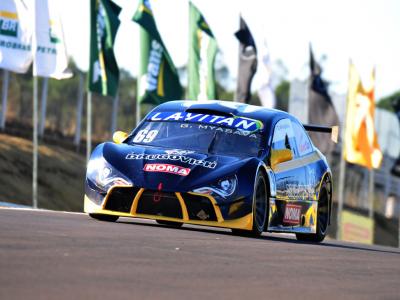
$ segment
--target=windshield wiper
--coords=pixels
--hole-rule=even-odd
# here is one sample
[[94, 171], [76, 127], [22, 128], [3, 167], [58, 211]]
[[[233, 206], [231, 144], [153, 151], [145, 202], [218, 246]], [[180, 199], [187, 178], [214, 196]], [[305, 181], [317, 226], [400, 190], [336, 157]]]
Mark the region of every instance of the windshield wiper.
[[210, 153], [211, 153], [211, 150], [214, 146], [216, 139], [217, 131], [214, 131], [214, 134], [212, 139], [207, 149], [207, 152]]

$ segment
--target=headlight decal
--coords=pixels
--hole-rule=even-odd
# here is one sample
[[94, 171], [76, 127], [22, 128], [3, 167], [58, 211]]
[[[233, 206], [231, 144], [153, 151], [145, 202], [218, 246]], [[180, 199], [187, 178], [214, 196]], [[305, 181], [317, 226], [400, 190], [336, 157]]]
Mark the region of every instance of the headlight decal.
[[117, 170], [110, 165], [104, 158], [98, 158], [93, 160], [89, 161], [87, 169], [87, 177], [91, 182], [95, 184], [97, 188], [104, 192], [106, 192], [112, 187], [116, 185], [125, 186], [132, 186], [132, 183], [123, 175]]
[[193, 190], [193, 192], [204, 194], [212, 194], [214, 193], [222, 197], [222, 198], [226, 198], [230, 196], [235, 192], [237, 185], [238, 180], [236, 175], [232, 175], [234, 176], [226, 177], [224, 178], [219, 180], [215, 184], [208, 186], [203, 187]]

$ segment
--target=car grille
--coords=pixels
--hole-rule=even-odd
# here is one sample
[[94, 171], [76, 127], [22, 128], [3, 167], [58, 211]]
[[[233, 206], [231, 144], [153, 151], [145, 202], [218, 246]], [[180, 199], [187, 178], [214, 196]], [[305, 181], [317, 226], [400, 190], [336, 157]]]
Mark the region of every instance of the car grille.
[[213, 205], [208, 198], [203, 196], [186, 193], [182, 195], [188, 211], [189, 219], [192, 220], [203, 220], [216, 221], [217, 219]]
[[129, 213], [134, 199], [139, 190], [139, 188], [135, 187], [115, 187], [117, 188], [113, 188], [108, 196], [105, 207], [105, 209], [109, 210], [122, 212]]
[[174, 193], [169, 193], [154, 191], [144, 191], [139, 200], [137, 208], [137, 213], [142, 214], [155, 215], [176, 218], [182, 218], [182, 209], [178, 199]]
[[[205, 196], [188, 193], [178, 193], [149, 190], [143, 190], [138, 200], [137, 204], [136, 211], [132, 211], [133, 214], [139, 214], [159, 216], [183, 219], [184, 214], [187, 213], [189, 220], [216, 221], [218, 220], [213, 204], [209, 198]], [[106, 197], [105, 209], [108, 210], [126, 213], [130, 213], [132, 209], [133, 202], [136, 196], [140, 192], [140, 188], [134, 187], [115, 187], [110, 190], [107, 199]], [[178, 194], [182, 197], [185, 207], [182, 207], [180, 200], [179, 202]]]

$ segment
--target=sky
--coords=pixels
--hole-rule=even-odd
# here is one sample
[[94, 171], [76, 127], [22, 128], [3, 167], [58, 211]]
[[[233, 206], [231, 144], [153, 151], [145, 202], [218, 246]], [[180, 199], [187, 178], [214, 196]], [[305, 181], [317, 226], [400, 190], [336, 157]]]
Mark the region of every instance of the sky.
[[[308, 62], [309, 58], [309, 44], [312, 44], [315, 57], [320, 60], [324, 71], [322, 76], [331, 83], [330, 90], [340, 94], [345, 94], [347, 90], [349, 60], [353, 61], [363, 80], [367, 81], [373, 68], [376, 67], [376, 99], [386, 96], [400, 89], [400, 0], [278, 0], [192, 0], [205, 17], [216, 37], [220, 52], [220, 59], [228, 67], [233, 83], [237, 76], [238, 62], [238, 42], [234, 36], [239, 26], [240, 13], [247, 23], [255, 39], [259, 55], [265, 40], [272, 61], [282, 61], [287, 69], [287, 79], [306, 79], [309, 74]], [[150, 0], [161, 36], [174, 62], [177, 67], [186, 65], [188, 57], [188, 0]], [[83, 70], [88, 70], [89, 46], [89, 0], [61, 1], [65, 36], [68, 52]], [[131, 20], [138, 4], [138, 0], [115, 0], [123, 9], [120, 16], [121, 24], [115, 43], [116, 58], [120, 68], [126, 69], [135, 77], [139, 67], [139, 26]], [[253, 81], [252, 89], [256, 90], [263, 82], [262, 64], [259, 57], [258, 71]]]

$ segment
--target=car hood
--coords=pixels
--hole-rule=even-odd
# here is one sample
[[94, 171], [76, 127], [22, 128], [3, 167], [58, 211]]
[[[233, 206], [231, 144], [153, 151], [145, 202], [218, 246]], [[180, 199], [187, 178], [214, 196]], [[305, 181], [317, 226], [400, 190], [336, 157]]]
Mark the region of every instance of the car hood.
[[[183, 192], [192, 190], [214, 182], [224, 177], [235, 174], [239, 169], [252, 159], [251, 157], [240, 157], [224, 155], [218, 155], [175, 149], [145, 146], [136, 145], [132, 146], [124, 144], [103, 143], [103, 157], [115, 168], [131, 181], [136, 186], [143, 187], [149, 189], [158, 189], [161, 185], [163, 190], [168, 191], [178, 191]], [[167, 169], [166, 165], [170, 165]]]

